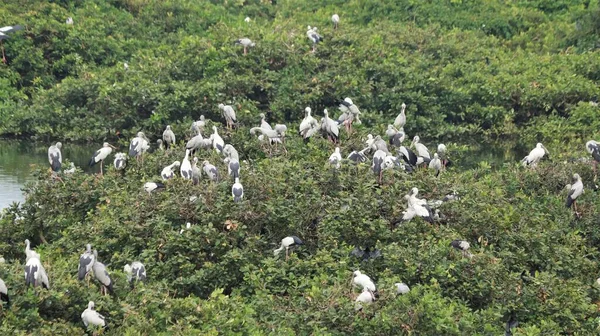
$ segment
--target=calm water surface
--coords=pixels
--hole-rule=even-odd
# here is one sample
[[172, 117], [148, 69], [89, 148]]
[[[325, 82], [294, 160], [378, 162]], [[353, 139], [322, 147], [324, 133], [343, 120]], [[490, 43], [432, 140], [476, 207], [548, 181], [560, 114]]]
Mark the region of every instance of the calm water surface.
[[[33, 180], [32, 172], [37, 166], [50, 167], [47, 158], [47, 144], [26, 141], [6, 140], [0, 140], [0, 209], [7, 207], [14, 202], [24, 202], [24, 196], [21, 190], [26, 182]], [[481, 161], [485, 161], [493, 168], [499, 168], [506, 162], [517, 162], [525, 156], [531, 148], [519, 147], [500, 143], [482, 144], [474, 146], [467, 151], [460, 152], [453, 150], [451, 145], [448, 149], [450, 156], [456, 162], [456, 166], [460, 169], [469, 169], [478, 167]], [[87, 172], [94, 172], [99, 171], [99, 167], [88, 168], [88, 162], [94, 151], [100, 148], [101, 144], [82, 145], [62, 144], [63, 161], [67, 159], [74, 162], [76, 166], [83, 169]], [[435, 146], [430, 146], [430, 150], [434, 150]], [[112, 157], [109, 163], [112, 164]]]
[[[0, 210], [15, 202], [23, 202], [24, 200], [22, 189], [25, 183], [33, 180], [32, 171], [37, 167], [49, 167], [49, 163], [47, 157], [47, 151], [48, 145], [27, 141], [5, 140], [0, 140]], [[63, 156], [63, 161], [67, 159], [73, 162], [78, 167], [88, 170], [87, 164], [94, 151], [100, 148], [101, 145], [69, 145], [63, 144], [62, 152]]]

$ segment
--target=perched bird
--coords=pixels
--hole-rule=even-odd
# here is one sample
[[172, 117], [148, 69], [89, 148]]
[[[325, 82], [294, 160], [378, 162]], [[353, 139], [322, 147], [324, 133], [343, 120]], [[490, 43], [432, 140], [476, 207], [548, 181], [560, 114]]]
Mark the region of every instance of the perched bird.
[[167, 180], [173, 178], [175, 175], [175, 171], [174, 171], [176, 168], [181, 166], [181, 164], [179, 161], [175, 161], [170, 165], [166, 166], [161, 172], [161, 176], [163, 180]]
[[208, 176], [211, 181], [218, 182], [218, 173], [217, 168], [213, 165], [208, 162], [210, 161], [205, 160], [203, 163], [203, 170], [207, 176]]
[[199, 120], [192, 122], [191, 130], [192, 134], [197, 135], [201, 133], [203, 131], [206, 124], [204, 115], [201, 115]]
[[339, 128], [337, 122], [336, 122], [329, 118], [328, 112], [325, 108], [323, 112], [324, 116], [321, 121], [321, 129], [324, 134], [328, 137], [328, 139], [335, 143], [339, 142]]
[[57, 142], [55, 145], [51, 145], [48, 149], [48, 160], [50, 164], [51, 168], [54, 172], [59, 172], [61, 168], [62, 162], [62, 157], [61, 150], [62, 146], [61, 142]]
[[138, 261], [135, 261], [130, 264], [126, 264], [124, 267], [124, 271], [127, 275], [127, 278], [129, 282], [133, 285], [133, 281], [138, 281], [145, 282], [146, 278], [146, 271], [145, 267], [142, 263]]
[[192, 169], [192, 180], [194, 185], [200, 184], [199, 183], [201, 176], [201, 172], [198, 166], [197, 167], [198, 159], [199, 158], [195, 157], [193, 158]]
[[545, 154], [549, 155], [548, 151], [547, 150], [542, 143], [537, 143], [536, 147], [524, 158], [521, 161], [524, 167], [536, 167], [539, 161], [543, 158]]
[[438, 144], [437, 151], [438, 154], [440, 159], [442, 162], [443, 167], [447, 167], [451, 165], [451, 161], [448, 159], [447, 154], [447, 147], [443, 144]]
[[332, 21], [334, 25], [334, 29], [337, 29], [340, 19], [338, 15], [339, 14], [333, 14], [331, 18]]
[[228, 175], [232, 177], [234, 180], [239, 178], [240, 170], [240, 162], [234, 159], [232, 160], [230, 160], [228, 164]]
[[289, 250], [294, 247], [301, 245], [304, 245], [304, 243], [301, 239], [296, 236], [290, 236], [286, 237], [281, 240], [281, 244], [279, 248], [274, 250], [274, 255], [277, 256], [285, 249], [286, 255], [286, 260], [288, 259], [289, 255]]
[[185, 179], [192, 179], [192, 170], [191, 163], [189, 159], [190, 150], [186, 149], [185, 156], [181, 164], [180, 168], [180, 172], [181, 176]]
[[399, 155], [406, 163], [407, 164], [412, 167], [416, 167], [418, 159], [416, 154], [411, 150], [408, 147], [402, 146], [399, 147], [398, 152]]
[[82, 320], [86, 328], [90, 326], [95, 327], [106, 327], [105, 317], [98, 313], [95, 309], [95, 304], [93, 301], [89, 301], [87, 310], [86, 308], [81, 315]]
[[387, 155], [383, 150], [377, 150], [374, 155], [372, 161], [372, 169], [374, 173], [378, 176], [378, 183], [380, 184], [382, 183], [383, 167], [384, 162]]
[[360, 121], [359, 116], [361, 113], [357, 106], [353, 102], [351, 98], [347, 97], [339, 104], [339, 110], [343, 113], [338, 119], [338, 124], [344, 124], [346, 129], [347, 133], [351, 133], [353, 120], [354, 122], [355, 118], [360, 125]]
[[398, 147], [402, 146], [403, 141], [404, 141], [406, 136], [402, 127], [400, 130], [396, 130], [396, 128], [392, 125], [388, 125], [388, 129], [386, 131], [386, 135], [387, 135], [389, 139], [389, 143], [394, 146]]
[[600, 163], [600, 143], [594, 140], [590, 140], [585, 144], [587, 152], [591, 154], [594, 160], [593, 166], [594, 176], [594, 181], [596, 181], [597, 177], [597, 166], [599, 161]]
[[146, 182], [144, 185], [144, 190], [150, 194], [154, 191], [156, 190], [165, 188], [164, 184], [163, 183], [155, 182]]
[[5, 283], [1, 278], [0, 281], [0, 300], [6, 302], [8, 307], [9, 305], [10, 307], [10, 299], [8, 293], [8, 289]]
[[368, 275], [362, 273], [358, 270], [357, 270], [353, 272], [353, 277], [352, 282], [353, 286], [358, 287], [362, 290], [368, 290], [374, 293], [375, 292], [377, 291], [376, 287], [374, 283]]
[[68, 174], [66, 175], [72, 174], [76, 172], [76, 168], [73, 162], [70, 162], [69, 164], [69, 168], [64, 170], [64, 174]]
[[227, 144], [224, 146], [223, 153], [226, 157], [226, 159], [225, 163], [226, 163], [233, 160], [238, 161], [239, 161], [239, 154], [237, 150], [230, 144]]
[[218, 133], [217, 131], [217, 127], [215, 126], [213, 126], [212, 143], [213, 147], [218, 153], [222, 153], [223, 150], [225, 145], [224, 141]]
[[323, 41], [323, 37], [317, 33], [316, 28], [311, 28], [311, 26], [308, 26], [307, 29], [307, 36], [312, 42], [312, 52], [314, 53], [316, 50], [316, 46], [319, 42]]
[[159, 151], [163, 151], [165, 149], [164, 147], [163, 140], [161, 139], [157, 139], [156, 144], [157, 142], [157, 148]]
[[260, 113], [261, 121], [260, 127], [266, 129], [272, 129], [272, 128], [268, 122], [266, 121], [266, 117], [264, 113]]
[[432, 169], [436, 171], [436, 177], [439, 176], [441, 170], [443, 166], [438, 154], [439, 153], [434, 153], [433, 159], [429, 162], [429, 169]]
[[365, 156], [365, 152], [369, 150], [371, 148], [366, 148], [360, 151], [353, 151], [348, 155], [347, 159], [356, 163], [363, 163], [367, 161], [368, 159], [366, 155]]
[[249, 38], [242, 38], [235, 41], [234, 44], [238, 45], [242, 45], [244, 49], [244, 55], [248, 54], [247, 53], [247, 49], [250, 47], [254, 47], [255, 45], [254, 41], [253, 43]]
[[241, 202], [243, 198], [243, 187], [239, 180], [240, 180], [239, 177], [235, 177], [235, 182], [232, 187], [232, 195], [234, 202]]
[[90, 168], [99, 162], [100, 162], [100, 174], [103, 175], [103, 161], [112, 153], [112, 149], [116, 148], [108, 143], [109, 142], [104, 142], [103, 147], [95, 152], [91, 159], [89, 163]]
[[405, 195], [404, 197], [408, 204], [407, 209], [403, 213], [403, 215], [399, 222], [407, 222], [417, 216], [422, 218], [429, 223], [433, 223], [433, 213], [427, 204], [425, 200], [414, 201], [410, 195]]
[[[235, 111], [232, 106], [228, 105], [224, 105], [222, 103], [218, 105], [218, 107], [222, 112], [222, 114], [226, 121], [227, 127], [231, 129], [232, 128], [234, 127], [236, 122], [237, 122], [236, 115]], [[217, 127], [213, 127], [214, 130]]]
[[72, 17], [68, 17], [66, 20], [66, 24], [69, 25], [73, 25], [74, 23], [73, 19]]
[[247, 23], [251, 22], [251, 19], [248, 17], [247, 17], [243, 20]]
[[363, 308], [363, 304], [370, 304], [375, 301], [375, 296], [373, 292], [365, 288], [361, 294], [356, 298], [355, 303], [355, 310], [360, 312]]
[[310, 137], [314, 134], [319, 127], [319, 124], [316, 119], [311, 116], [311, 111], [312, 111], [310, 107], [305, 107], [305, 116], [300, 124], [299, 129], [299, 133], [303, 138], [306, 143]]
[[205, 149], [209, 149], [213, 147], [213, 144], [214, 134], [212, 135], [208, 138], [204, 138], [201, 133], [198, 133], [198, 134], [189, 140], [186, 144], [186, 149], [189, 149], [191, 155], [194, 155], [198, 149], [202, 148]]
[[8, 33], [10, 33], [24, 29], [22, 28], [24, 27], [20, 25], [17, 25], [13, 26], [7, 26], [0, 28], [0, 48], [2, 51], [2, 62], [6, 64], [7, 62], [4, 50], [3, 41], [4, 40], [9, 38]]
[[576, 200], [584, 191], [584, 189], [582, 181], [580, 175], [576, 173], [576, 174], [573, 175], [573, 182], [570, 188], [566, 201], [566, 207], [569, 208], [573, 206], [575, 213], [578, 214], [576, 204]]
[[415, 148], [417, 155], [417, 165], [419, 165], [422, 163], [427, 163], [431, 160], [431, 156], [429, 151], [426, 146], [421, 143], [420, 142], [420, 138], [419, 136], [415, 136], [411, 144]]
[[381, 251], [382, 250], [376, 249], [372, 251], [371, 252], [371, 248], [368, 245], [364, 250], [359, 247], [355, 247], [350, 253], [350, 255], [354, 256], [357, 258], [362, 259], [362, 261], [366, 261], [370, 259], [375, 259], [382, 256]]
[[91, 244], [87, 244], [86, 247], [86, 251], [82, 254], [81, 255], [79, 261], [78, 276], [78, 280], [83, 280], [88, 273], [92, 270], [92, 267], [95, 261], [95, 256], [92, 251], [91, 248]]
[[98, 261], [97, 249], [96, 251], [94, 248], [93, 253], [95, 261], [92, 266], [92, 271], [94, 276], [101, 284], [101, 294], [106, 295], [107, 290], [112, 293], [113, 291], [113, 282], [104, 264]]
[[123, 170], [126, 166], [127, 157], [125, 153], [120, 152], [115, 154], [115, 158], [113, 164], [116, 170]]
[[409, 286], [402, 282], [400, 283], [395, 283], [396, 289], [397, 289], [396, 293], [399, 294], [405, 294], [409, 292], [410, 290]]
[[27, 238], [25, 241], [25, 247], [26, 261], [27, 261], [32, 258], [36, 258], [40, 259], [40, 255], [38, 253], [31, 249], [30, 244], [30, 242]]
[[142, 132], [138, 132], [135, 138], [131, 140], [129, 148], [129, 156], [134, 157], [138, 160], [143, 159], [143, 155], [149, 148], [149, 142], [144, 133]]
[[171, 125], [167, 125], [162, 137], [166, 148], [167, 150], [172, 145], [176, 143], [176, 138], [174, 133], [171, 129]]
[[336, 147], [334, 152], [329, 158], [329, 163], [337, 169], [339, 169], [341, 165], [342, 158], [339, 147]]
[[27, 260], [25, 268], [25, 280], [28, 288], [31, 284], [33, 287], [40, 286], [46, 289], [49, 289], [49, 282], [48, 277], [44, 268], [38, 256], [31, 257], [31, 258]]
[[401, 111], [394, 121], [394, 126], [399, 129], [404, 127], [406, 123], [406, 115], [405, 113], [406, 105], [404, 102], [401, 106]]
[[453, 240], [450, 245], [454, 248], [458, 250], [462, 251], [463, 255], [465, 256], [472, 257], [472, 254], [468, 251], [470, 247], [470, 245], [467, 241], [461, 240]]
[[129, 66], [127, 62], [124, 62], [123, 65], [124, 70], [127, 71], [129, 70]]

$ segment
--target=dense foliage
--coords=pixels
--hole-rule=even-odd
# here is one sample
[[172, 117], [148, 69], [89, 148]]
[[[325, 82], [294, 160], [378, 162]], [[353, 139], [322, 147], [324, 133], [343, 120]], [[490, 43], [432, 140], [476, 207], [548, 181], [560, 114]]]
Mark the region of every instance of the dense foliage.
[[[297, 121], [308, 104], [318, 113], [349, 95], [363, 109], [366, 125], [380, 124], [383, 116], [395, 115], [404, 101], [414, 118], [407, 131], [426, 132], [432, 136], [458, 136], [466, 133], [515, 134], [517, 126], [557, 119], [581, 124], [580, 116], [592, 117], [579, 102], [586, 103], [598, 95], [600, 28], [600, 7], [597, 0], [481, 1], [460, 0], [427, 2], [408, 0], [346, 1], [332, 0], [317, 2], [299, 0], [202, 2], [188, 0], [166, 1], [127, 0], [58, 2], [9, 0], [0, 7], [0, 23], [26, 25], [26, 29], [5, 41], [8, 65], [0, 65], [0, 136], [33, 135], [64, 139], [95, 140], [141, 129], [157, 134], [167, 123], [187, 123], [203, 114], [210, 118], [218, 115], [217, 103], [227, 102], [237, 105], [244, 124], [261, 109], [273, 119]], [[310, 53], [310, 43], [305, 34], [307, 25], [318, 26], [325, 40], [315, 54]], [[232, 41], [247, 36], [258, 43], [246, 57]], [[335, 11], [342, 19], [338, 30], [333, 29], [330, 18]], [[74, 17], [74, 25], [64, 24], [68, 16]]]
[[[411, 0], [339, 1], [194, 1], [190, 0], [28, 1], [6, 0], [0, 7], [1, 24], [24, 24], [27, 28], [4, 41], [8, 63], [0, 66], [0, 135], [59, 138], [67, 148], [72, 140], [118, 139], [119, 147], [126, 147], [130, 136], [142, 128], [154, 141], [169, 122], [180, 140], [172, 151], [147, 154], [142, 165], [131, 158], [124, 173], [109, 168], [104, 177], [79, 172], [54, 180], [44, 166], [36, 170], [36, 182], [26, 186], [27, 202], [5, 210], [0, 218], [0, 254], [7, 261], [0, 265], [0, 277], [7, 283], [13, 304], [0, 312], [0, 334], [83, 335], [84, 329], [80, 316], [90, 299], [107, 319], [110, 335], [298, 335], [391, 334], [422, 335], [502, 335], [511, 316], [520, 321], [512, 335], [600, 334], [600, 325], [599, 206], [591, 164], [566, 160], [586, 155], [582, 141], [599, 135], [598, 107], [588, 103], [598, 95], [600, 27], [599, 1], [415, 1]], [[509, 162], [494, 170], [485, 162], [466, 170], [465, 146], [447, 142], [455, 164], [438, 178], [425, 169], [413, 173], [386, 171], [381, 186], [367, 164], [333, 170], [326, 162], [334, 146], [319, 137], [306, 144], [293, 132], [305, 106], [320, 114], [324, 107], [334, 111], [339, 100], [350, 95], [364, 113], [354, 135], [342, 135], [342, 154], [362, 148], [366, 133], [382, 134], [404, 101], [408, 106], [407, 134], [418, 134], [432, 150], [438, 138], [457, 141], [467, 134], [517, 136], [529, 148], [543, 140], [552, 155], [534, 170]], [[143, 182], [158, 181], [161, 168], [184, 156], [183, 144], [191, 121], [202, 115], [221, 122], [217, 103], [233, 103], [242, 127], [222, 134], [241, 153], [244, 202], [232, 203], [230, 178], [214, 184], [204, 178], [197, 187], [179, 177], [167, 182], [165, 190], [149, 195], [142, 190]], [[418, 218], [393, 228], [406, 206], [403, 196], [413, 187], [419, 187], [423, 197], [434, 201], [455, 190], [464, 197], [441, 206], [442, 220], [430, 224]], [[115, 294], [102, 297], [97, 282], [77, 281], [77, 263], [86, 243], [92, 244], [115, 280]], [[266, 112], [269, 120], [288, 124], [287, 153], [279, 149], [269, 156], [247, 129], [258, 124], [258, 112]], [[49, 274], [51, 290], [26, 289], [23, 276], [25, 238], [31, 240]], [[379, 288], [379, 300], [356, 314], [349, 281], [356, 268], [371, 276]], [[565, 187], [574, 172], [581, 174], [587, 190], [578, 201], [581, 219], [564, 207]], [[122, 266], [138, 259], [148, 268], [148, 282], [130, 289]], [[306, 242], [287, 259], [272, 254], [283, 237], [296, 234]], [[380, 248], [381, 258], [364, 262], [348, 254], [355, 246]], [[312, 55], [305, 26], [316, 25], [326, 39]], [[197, 158], [213, 162], [224, 176], [226, 168], [217, 153], [202, 150]], [[449, 246], [454, 238], [471, 242], [471, 259]], [[233, 40], [249, 36], [256, 44], [245, 57]], [[404, 281], [412, 288], [408, 294], [397, 297], [393, 283]], [[329, 18], [334, 13], [341, 15], [340, 27], [334, 31]], [[70, 15], [75, 25], [64, 24]]]

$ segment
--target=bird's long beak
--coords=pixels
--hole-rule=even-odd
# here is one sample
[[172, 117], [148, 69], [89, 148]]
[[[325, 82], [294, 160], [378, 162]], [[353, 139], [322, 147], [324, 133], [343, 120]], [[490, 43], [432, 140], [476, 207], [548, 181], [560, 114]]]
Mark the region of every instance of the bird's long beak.
[[110, 144], [108, 145], [114, 149], [118, 149], [116, 147]]

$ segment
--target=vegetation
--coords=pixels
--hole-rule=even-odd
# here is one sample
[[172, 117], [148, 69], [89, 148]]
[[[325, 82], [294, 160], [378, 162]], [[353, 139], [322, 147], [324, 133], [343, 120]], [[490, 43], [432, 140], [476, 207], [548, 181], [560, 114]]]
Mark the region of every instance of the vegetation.
[[[4, 41], [9, 64], [0, 66], [0, 131], [1, 135], [60, 139], [67, 148], [70, 141], [112, 139], [124, 148], [133, 134], [142, 129], [154, 140], [169, 123], [181, 141], [172, 151], [147, 154], [142, 165], [131, 159], [124, 173], [109, 168], [104, 178], [79, 172], [53, 180], [45, 167], [36, 170], [36, 182], [26, 186], [27, 202], [7, 209], [0, 217], [0, 255], [7, 260], [0, 267], [0, 276], [8, 285], [13, 304], [0, 312], [0, 334], [80, 335], [85, 331], [80, 315], [91, 299], [110, 326], [103, 334], [116, 335], [343, 335], [394, 334], [417, 335], [500, 335], [511, 315], [520, 322], [512, 335], [591, 335], [600, 333], [600, 314], [598, 201], [591, 164], [566, 160], [585, 155], [582, 141], [599, 135], [598, 109], [588, 103], [598, 95], [600, 27], [598, 1], [373, 1], [232, 1], [222, 2], [128, 0], [56, 2], [7, 0], [0, 9], [0, 23], [27, 25], [25, 30]], [[382, 134], [404, 103], [408, 104], [406, 133], [419, 135], [431, 149], [435, 140], [444, 139], [456, 164], [436, 178], [430, 171], [386, 171], [381, 186], [367, 164], [356, 167], [345, 162], [338, 172], [326, 164], [334, 146], [319, 137], [306, 144], [293, 133], [306, 105], [320, 115], [323, 108], [333, 109], [347, 95], [364, 111], [352, 137], [342, 134], [342, 154], [361, 148], [366, 133]], [[203, 178], [198, 186], [179, 178], [167, 181], [165, 190], [149, 195], [142, 190], [143, 182], [158, 181], [161, 168], [183, 157], [183, 136], [200, 114], [220, 122], [219, 102], [232, 103], [238, 112], [240, 128], [222, 134], [241, 154], [244, 202], [232, 203], [230, 178], [214, 184]], [[485, 161], [474, 169], [464, 170], [465, 146], [449, 142], [475, 134], [484, 137], [518, 135], [522, 143], [544, 142], [552, 155], [535, 169], [525, 169], [513, 161], [493, 170]], [[402, 197], [413, 187], [419, 188], [423, 197], [434, 201], [455, 190], [464, 197], [441, 205], [442, 219], [432, 224], [419, 219], [393, 227], [407, 205]], [[115, 280], [115, 294], [103, 297], [97, 284], [77, 281], [77, 261], [87, 242], [94, 246]], [[268, 155], [249, 131], [263, 111], [271, 122], [288, 123], [287, 150]], [[30, 239], [49, 273], [51, 290], [24, 288], [24, 239]], [[379, 299], [356, 314], [349, 281], [356, 268], [371, 276], [379, 288]], [[581, 174], [586, 190], [578, 201], [581, 219], [564, 207], [566, 185], [574, 172]], [[149, 282], [129, 288], [122, 266], [135, 260], [145, 263]], [[299, 235], [307, 244], [294, 251], [289, 260], [272, 255], [283, 236]], [[380, 248], [382, 257], [364, 262], [348, 254], [355, 246]], [[313, 55], [305, 33], [306, 25], [317, 26], [326, 39]], [[216, 165], [223, 176], [227, 170], [217, 153], [202, 151], [197, 156]], [[257, 43], [245, 57], [233, 40], [247, 36]], [[472, 259], [449, 246], [455, 238], [470, 242]], [[396, 296], [394, 283], [403, 281], [412, 288], [408, 294]], [[341, 16], [340, 27], [334, 31], [329, 18], [335, 12]], [[64, 23], [72, 15], [74, 26]]]

